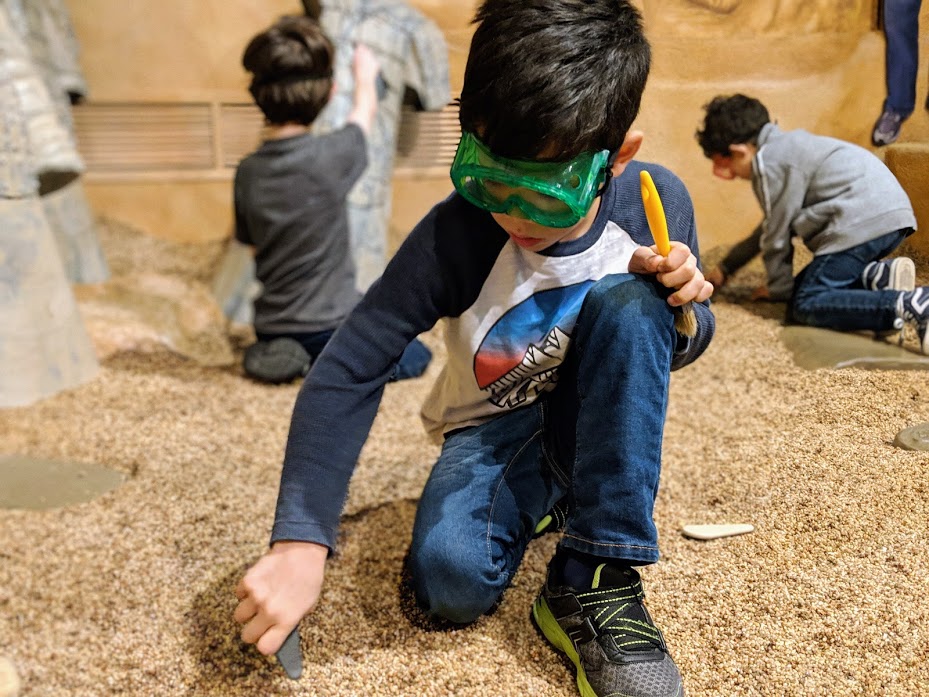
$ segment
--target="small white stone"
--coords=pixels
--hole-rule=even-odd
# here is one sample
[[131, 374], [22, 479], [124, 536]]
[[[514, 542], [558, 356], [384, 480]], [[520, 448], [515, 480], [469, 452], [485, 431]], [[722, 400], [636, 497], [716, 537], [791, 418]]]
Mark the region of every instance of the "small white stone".
[[15, 668], [11, 661], [7, 657], [0, 656], [0, 697], [18, 697], [20, 686], [20, 681]]
[[692, 524], [683, 526], [682, 531], [683, 535], [690, 538], [702, 540], [708, 540], [750, 533], [754, 531], [753, 525], [749, 524]]

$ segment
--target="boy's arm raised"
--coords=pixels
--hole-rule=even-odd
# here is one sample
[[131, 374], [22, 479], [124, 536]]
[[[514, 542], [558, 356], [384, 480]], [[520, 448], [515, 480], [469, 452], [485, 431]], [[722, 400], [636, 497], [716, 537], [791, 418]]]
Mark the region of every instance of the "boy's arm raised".
[[380, 67], [378, 60], [367, 46], [360, 44], [355, 49], [353, 61], [353, 70], [355, 82], [353, 97], [353, 107], [347, 118], [348, 122], [357, 124], [366, 135], [370, 133], [378, 107], [378, 100], [376, 82]]

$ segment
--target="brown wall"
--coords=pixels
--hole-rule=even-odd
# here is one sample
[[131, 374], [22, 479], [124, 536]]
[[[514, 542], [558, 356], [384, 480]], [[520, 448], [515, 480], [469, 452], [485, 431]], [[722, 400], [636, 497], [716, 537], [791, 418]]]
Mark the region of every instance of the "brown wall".
[[[883, 36], [873, 25], [875, 0], [639, 0], [655, 53], [654, 69], [636, 126], [647, 134], [641, 157], [669, 166], [681, 176], [693, 194], [703, 249], [733, 242], [748, 232], [761, 216], [747, 184], [715, 181], [692, 136], [702, 117], [701, 106], [716, 93], [746, 92], [763, 99], [782, 127], [799, 127], [869, 145], [870, 130], [883, 98]], [[245, 76], [238, 63], [247, 38], [282, 13], [300, 11], [299, 0], [199, 0], [195, 3], [166, 3], [154, 0], [68, 0], [82, 48], [82, 63], [94, 101], [246, 101]], [[229, 231], [229, 170], [216, 170], [195, 183], [177, 176], [87, 177], [88, 194], [97, 212], [119, 217], [158, 236], [190, 241], [225, 237]], [[447, 35], [453, 95], [459, 90], [472, 28], [469, 23], [475, 3], [467, 0], [414, 0], [410, 3], [435, 21]], [[395, 179], [392, 232], [400, 237], [435, 200], [451, 190], [446, 177]], [[903, 140], [929, 140], [929, 115], [920, 107], [905, 127]], [[929, 32], [923, 32], [919, 104], [925, 99]], [[928, 2], [921, 13], [924, 26], [929, 26]]]

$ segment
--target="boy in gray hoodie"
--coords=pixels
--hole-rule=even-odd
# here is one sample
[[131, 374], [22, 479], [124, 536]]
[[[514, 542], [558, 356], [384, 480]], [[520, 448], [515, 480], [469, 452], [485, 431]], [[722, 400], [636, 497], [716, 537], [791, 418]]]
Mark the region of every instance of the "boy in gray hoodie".
[[[713, 174], [725, 180], [748, 179], [766, 217], [753, 233], [738, 244], [706, 278], [718, 288], [758, 253], [762, 253], [768, 283], [754, 292], [753, 299], [788, 300], [788, 319], [796, 323], [847, 331], [891, 331], [911, 322], [916, 328], [922, 352], [929, 355], [929, 287], [915, 288], [915, 266], [908, 257], [885, 259], [917, 226], [909, 199], [892, 173], [870, 151], [850, 143], [800, 130], [783, 131], [771, 120], [765, 106], [757, 99], [740, 94], [715, 97], [705, 108], [704, 126], [695, 135], [705, 155], [713, 162]], [[794, 279], [793, 272], [793, 236], [798, 236], [815, 257]]]

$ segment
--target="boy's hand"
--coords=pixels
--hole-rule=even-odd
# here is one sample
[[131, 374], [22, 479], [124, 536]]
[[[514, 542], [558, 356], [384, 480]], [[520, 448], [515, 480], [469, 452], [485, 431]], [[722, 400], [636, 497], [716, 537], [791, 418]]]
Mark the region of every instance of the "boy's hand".
[[376, 81], [380, 66], [377, 59], [369, 48], [362, 44], [358, 44], [355, 49], [353, 60], [353, 72], [355, 80], [353, 99], [353, 107], [347, 118], [348, 122], [355, 123], [368, 135], [371, 131], [378, 106], [378, 101]]
[[276, 543], [245, 575], [236, 588], [236, 595], [240, 601], [234, 612], [234, 620], [245, 625], [241, 633], [242, 642], [256, 644], [256, 648], [264, 655], [273, 654], [279, 649], [290, 632], [316, 605], [321, 589], [328, 548], [318, 543], [288, 541]]
[[727, 278], [725, 273], [720, 266], [716, 266], [705, 275], [706, 280], [712, 284], [716, 288], [722, 288], [726, 282]]
[[703, 302], [713, 294], [714, 286], [706, 280], [698, 267], [696, 258], [687, 245], [672, 240], [670, 254], [666, 258], [658, 254], [656, 246], [640, 246], [633, 254], [629, 264], [629, 272], [640, 274], [654, 274], [659, 282], [666, 287], [676, 290], [666, 299], [671, 306], [681, 306], [688, 302]]
[[355, 48], [353, 59], [353, 71], [356, 82], [362, 85], [369, 85], [373, 86], [380, 68], [379, 62], [369, 47], [363, 44], [358, 44]]

